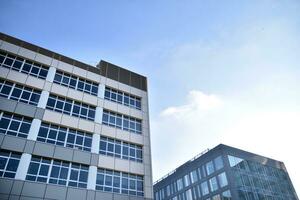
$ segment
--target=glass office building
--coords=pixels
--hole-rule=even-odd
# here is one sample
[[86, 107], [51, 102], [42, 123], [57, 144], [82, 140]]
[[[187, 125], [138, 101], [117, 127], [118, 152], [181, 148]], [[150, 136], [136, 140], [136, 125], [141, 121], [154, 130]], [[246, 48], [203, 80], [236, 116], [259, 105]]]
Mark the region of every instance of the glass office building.
[[126, 200], [133, 199], [138, 200], [153, 199], [151, 156], [148, 105], [147, 78], [102, 60], [97, 66], [91, 66], [65, 56], [7, 35], [0, 33], [0, 199], [61, 199], [80, 200], [85, 199]]
[[157, 200], [298, 200], [298, 198], [283, 162], [278, 161], [228, 146], [221, 144], [211, 150], [208, 150], [197, 156], [176, 169], [164, 177], [154, 184], [154, 199]]

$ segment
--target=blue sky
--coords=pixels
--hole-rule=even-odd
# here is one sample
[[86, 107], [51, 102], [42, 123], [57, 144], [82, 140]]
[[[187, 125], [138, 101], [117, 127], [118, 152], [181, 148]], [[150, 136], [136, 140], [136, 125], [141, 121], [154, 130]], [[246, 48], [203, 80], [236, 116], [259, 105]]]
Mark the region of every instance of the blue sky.
[[206, 148], [210, 148], [220, 143], [228, 144], [284, 161], [298, 193], [300, 193], [300, 177], [297, 170], [300, 163], [299, 154], [300, 112], [300, 11], [300, 2], [296, 0], [279, 1], [273, 0], [243, 1], [232, 0], [224, 1], [136, 1], [74, 1], [2, 0], [0, 4], [0, 31], [93, 65], [103, 59], [147, 76], [149, 83], [149, 90], [154, 181]]

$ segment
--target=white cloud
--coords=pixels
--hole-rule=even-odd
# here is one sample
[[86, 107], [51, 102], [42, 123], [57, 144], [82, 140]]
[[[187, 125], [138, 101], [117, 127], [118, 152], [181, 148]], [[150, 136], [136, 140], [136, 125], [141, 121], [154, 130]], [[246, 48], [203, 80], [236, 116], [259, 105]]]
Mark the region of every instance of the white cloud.
[[161, 114], [162, 116], [167, 117], [174, 116], [174, 117], [178, 116], [178, 115], [182, 117], [192, 112], [205, 111], [209, 110], [214, 109], [221, 106], [222, 102], [220, 98], [215, 95], [211, 94], [211, 95], [204, 94], [203, 92], [195, 90], [193, 90], [189, 92], [187, 99], [187, 104], [180, 106], [169, 107], [162, 111]]

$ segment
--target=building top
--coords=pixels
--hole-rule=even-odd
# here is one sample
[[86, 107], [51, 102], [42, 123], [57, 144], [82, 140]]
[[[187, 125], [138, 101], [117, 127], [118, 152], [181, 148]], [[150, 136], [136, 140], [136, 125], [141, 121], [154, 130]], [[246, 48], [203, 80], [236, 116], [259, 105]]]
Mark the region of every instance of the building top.
[[147, 79], [146, 77], [133, 72], [118, 66], [102, 60], [98, 63], [96, 67], [79, 61], [57, 53], [27, 42], [0, 32], [0, 40], [2, 40], [10, 43], [16, 45], [52, 58], [72, 65], [80, 68], [103, 76], [122, 83], [136, 88], [147, 92]]
[[178, 167], [170, 172], [169, 173], [158, 180], [154, 182], [154, 186], [158, 184], [165, 184], [162, 182], [165, 182], [167, 178], [168, 179], [174, 176], [178, 176], [175, 174], [180, 174], [181, 171], [185, 171], [185, 169], [190, 168], [195, 166], [195, 163], [201, 163], [203, 164], [211, 160], [211, 158], [220, 154], [230, 155], [239, 157], [246, 158], [255, 162], [263, 163], [265, 165], [269, 165], [277, 168], [286, 171], [286, 169], [283, 163], [284, 162], [279, 161], [259, 155], [249, 152], [236, 148], [222, 144], [218, 145], [212, 149], [207, 149], [188, 161]]

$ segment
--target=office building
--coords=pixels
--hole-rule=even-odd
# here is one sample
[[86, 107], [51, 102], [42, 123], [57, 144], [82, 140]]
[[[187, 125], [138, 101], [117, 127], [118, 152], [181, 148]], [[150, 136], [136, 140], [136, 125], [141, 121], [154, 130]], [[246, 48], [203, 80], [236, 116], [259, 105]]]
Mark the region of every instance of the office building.
[[214, 148], [204, 152], [174, 170], [154, 184], [154, 199], [157, 200], [298, 200], [297, 196], [284, 164], [282, 162], [258, 155], [221, 144]]
[[92, 66], [2, 33], [0, 37], [0, 199], [68, 199], [72, 200], [81, 199], [125, 200], [153, 199], [151, 156], [148, 108], [147, 78], [105, 61], [100, 61], [97, 66]]

